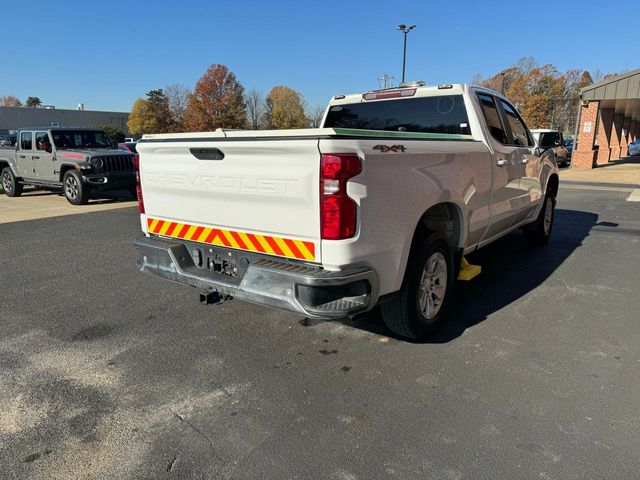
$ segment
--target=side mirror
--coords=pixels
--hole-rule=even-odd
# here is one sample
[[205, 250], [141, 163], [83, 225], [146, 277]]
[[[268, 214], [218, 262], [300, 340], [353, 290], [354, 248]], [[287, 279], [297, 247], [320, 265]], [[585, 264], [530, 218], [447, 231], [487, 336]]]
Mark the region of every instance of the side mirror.
[[47, 145], [46, 150], [47, 153], [52, 153], [52, 145]]
[[549, 132], [541, 133], [539, 140], [539, 147], [543, 150], [547, 150], [547, 149], [555, 147], [559, 145], [559, 139], [557, 135], [553, 133]]

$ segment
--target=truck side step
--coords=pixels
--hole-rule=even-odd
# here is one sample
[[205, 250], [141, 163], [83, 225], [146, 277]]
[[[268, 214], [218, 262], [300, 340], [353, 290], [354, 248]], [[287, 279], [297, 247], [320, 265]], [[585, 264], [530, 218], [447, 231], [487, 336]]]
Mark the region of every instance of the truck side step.
[[458, 276], [458, 280], [466, 281], [470, 281], [481, 273], [481, 266], [469, 264], [465, 257], [463, 256], [461, 261], [460, 268]]

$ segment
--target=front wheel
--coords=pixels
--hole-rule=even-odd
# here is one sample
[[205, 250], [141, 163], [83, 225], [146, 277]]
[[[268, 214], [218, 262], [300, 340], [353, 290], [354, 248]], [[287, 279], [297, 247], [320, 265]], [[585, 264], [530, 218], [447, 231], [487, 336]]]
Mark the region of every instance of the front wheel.
[[420, 244], [415, 246], [410, 256], [401, 290], [393, 299], [386, 302], [380, 306], [383, 319], [388, 328], [398, 335], [416, 340], [424, 339], [438, 328], [444, 319], [449, 299], [452, 293], [454, 278], [454, 268], [453, 255], [449, 244], [439, 233], [430, 233]]
[[524, 233], [526, 240], [534, 244], [543, 244], [550, 238], [552, 231], [555, 214], [555, 208], [556, 200], [552, 192], [548, 190], [545, 196], [543, 205], [536, 221], [531, 224], [524, 227]]
[[70, 203], [74, 205], [82, 205], [87, 203], [89, 198], [89, 191], [88, 186], [83, 183], [80, 175], [75, 170], [69, 170], [64, 174], [63, 181], [63, 187], [65, 196]]
[[5, 167], [1, 172], [1, 176], [2, 186], [5, 194], [10, 197], [17, 197], [21, 195], [23, 189], [23, 185], [18, 182], [15, 176], [12, 171], [9, 167]]

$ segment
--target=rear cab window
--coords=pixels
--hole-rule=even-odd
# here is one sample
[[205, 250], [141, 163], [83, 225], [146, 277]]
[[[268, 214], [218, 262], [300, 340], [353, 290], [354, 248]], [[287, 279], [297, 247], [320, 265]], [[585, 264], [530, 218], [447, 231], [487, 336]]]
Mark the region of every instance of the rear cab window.
[[335, 105], [330, 107], [324, 124], [325, 128], [338, 128], [397, 132], [472, 135], [463, 96], [457, 95], [442, 95], [400, 99], [365, 101], [357, 103]]

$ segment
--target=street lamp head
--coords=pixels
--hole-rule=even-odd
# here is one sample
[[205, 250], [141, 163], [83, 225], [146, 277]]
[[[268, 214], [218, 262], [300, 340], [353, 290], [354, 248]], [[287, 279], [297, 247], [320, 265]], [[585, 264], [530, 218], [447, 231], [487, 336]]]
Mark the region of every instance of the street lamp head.
[[398, 27], [398, 31], [399, 30], [405, 31], [404, 30], [406, 27], [406, 25], [402, 24], [401, 23]]
[[416, 26], [417, 25], [413, 25], [407, 28], [410, 30], [411, 30], [415, 28]]

